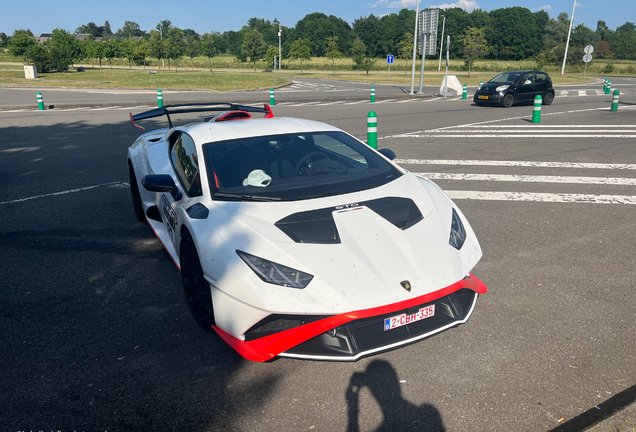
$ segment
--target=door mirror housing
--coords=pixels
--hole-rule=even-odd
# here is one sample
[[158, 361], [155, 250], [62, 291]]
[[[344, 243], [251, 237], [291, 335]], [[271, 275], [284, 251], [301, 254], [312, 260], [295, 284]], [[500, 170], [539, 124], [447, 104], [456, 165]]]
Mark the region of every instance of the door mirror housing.
[[171, 176], [166, 174], [155, 174], [153, 175], [147, 175], [143, 177], [142, 182], [142, 186], [147, 190], [153, 192], [170, 192], [174, 200], [177, 201], [181, 199], [182, 195], [179, 190]]
[[394, 160], [396, 157], [396, 156], [395, 152], [388, 148], [383, 148], [378, 150], [379, 154], [380, 153], [390, 160]]

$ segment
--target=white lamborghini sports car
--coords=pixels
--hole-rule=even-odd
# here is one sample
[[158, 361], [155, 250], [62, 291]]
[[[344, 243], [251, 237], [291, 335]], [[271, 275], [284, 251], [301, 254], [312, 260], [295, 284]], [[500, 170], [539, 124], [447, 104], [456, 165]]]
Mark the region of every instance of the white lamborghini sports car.
[[[247, 360], [266, 361], [278, 356], [305, 359], [348, 361], [406, 345], [466, 322], [474, 309], [478, 295], [487, 292], [485, 284], [469, 273], [483, 255], [474, 233], [462, 213], [437, 185], [390, 162], [396, 155], [389, 149], [374, 150], [344, 131], [324, 123], [293, 118], [274, 118], [270, 107], [258, 108], [223, 103], [167, 106], [131, 116], [131, 123], [165, 115], [170, 127], [142, 134], [127, 151], [132, 199], [136, 218], [148, 222], [181, 272], [186, 300], [197, 323], [215, 332]], [[173, 127], [170, 115], [206, 111], [222, 112], [205, 118], [202, 122]], [[264, 113], [264, 118], [251, 118], [255, 112]]]

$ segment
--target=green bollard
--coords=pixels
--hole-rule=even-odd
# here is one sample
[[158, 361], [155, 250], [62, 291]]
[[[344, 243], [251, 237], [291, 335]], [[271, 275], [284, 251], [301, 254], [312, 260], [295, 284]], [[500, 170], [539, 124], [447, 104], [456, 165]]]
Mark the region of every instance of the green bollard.
[[611, 80], [608, 80], [608, 85], [607, 83], [606, 91], [605, 93], [609, 95], [610, 93], [611, 95]]
[[377, 150], [377, 116], [376, 112], [372, 111], [368, 113], [367, 122], [367, 144], [372, 148]]
[[479, 84], [479, 89], [478, 87], [479, 91], [483, 85], [483, 81], [480, 81]]
[[603, 89], [603, 93], [606, 93], [607, 86], [607, 82], [608, 80], [606, 77], [604, 80]]
[[270, 106], [275, 106], [275, 97], [274, 88], [270, 88]]
[[462, 99], [467, 99], [467, 84], [464, 84], [463, 87]]
[[534, 103], [532, 121], [532, 123], [540, 123], [541, 111], [542, 101], [542, 97], [538, 94], [535, 98]]
[[621, 90], [618, 89], [614, 90], [612, 103], [611, 107], [611, 111], [614, 112], [618, 111], [618, 107], [620, 91]]
[[160, 89], [157, 90], [157, 95], [158, 107], [163, 107], [163, 101], [162, 90]]
[[41, 92], [37, 92], [37, 98], [38, 106], [38, 110], [45, 110], [45, 108], [43, 102], [43, 98]]
[[370, 102], [372, 103], [375, 103], [375, 88], [373, 85], [371, 88], [370, 98]]

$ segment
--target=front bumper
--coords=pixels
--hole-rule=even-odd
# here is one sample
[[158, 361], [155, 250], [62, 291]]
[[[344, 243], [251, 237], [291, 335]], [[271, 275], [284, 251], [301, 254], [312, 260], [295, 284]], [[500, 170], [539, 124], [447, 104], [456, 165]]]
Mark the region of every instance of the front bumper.
[[[362, 357], [389, 350], [414, 342], [466, 322], [473, 311], [478, 295], [487, 292], [487, 286], [473, 275], [469, 276], [443, 289], [408, 300], [388, 305], [333, 316], [251, 341], [239, 340], [216, 326], [212, 327], [220, 337], [246, 359], [263, 362], [271, 359], [276, 356], [306, 359], [341, 361], [355, 361]], [[384, 319], [403, 313], [409, 314], [431, 304], [435, 304], [437, 313], [433, 317], [419, 321], [388, 331], [383, 330]]]
[[[503, 99], [504, 95], [497, 93], [491, 94], [493, 93], [484, 93], [480, 94], [479, 92], [476, 92], [473, 98], [474, 103], [485, 104], [501, 104]], [[480, 96], [484, 96], [489, 98], [487, 99], [480, 99]]]

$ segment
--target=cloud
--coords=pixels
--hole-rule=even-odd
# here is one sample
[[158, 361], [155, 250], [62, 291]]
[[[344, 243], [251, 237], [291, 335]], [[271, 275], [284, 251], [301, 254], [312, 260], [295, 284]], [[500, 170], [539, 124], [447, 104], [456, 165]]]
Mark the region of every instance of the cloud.
[[579, 7], [583, 7], [583, 6], [580, 2], [576, 1], [576, 6]]
[[538, 8], [532, 9], [532, 12], [544, 11], [548, 11], [552, 9], [553, 8], [549, 5], [545, 5]]
[[371, 7], [401, 8], [407, 8], [416, 6], [416, 0], [378, 0], [377, 2], [370, 6]]
[[461, 8], [467, 11], [471, 11], [475, 9], [481, 9], [477, 2], [473, 0], [459, 0], [454, 3], [447, 3], [439, 5], [432, 5], [428, 7], [433, 8], [438, 8], [442, 9], [455, 8]]

